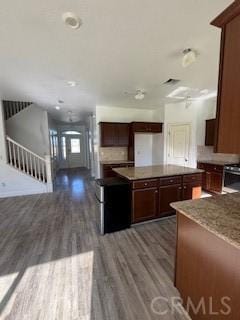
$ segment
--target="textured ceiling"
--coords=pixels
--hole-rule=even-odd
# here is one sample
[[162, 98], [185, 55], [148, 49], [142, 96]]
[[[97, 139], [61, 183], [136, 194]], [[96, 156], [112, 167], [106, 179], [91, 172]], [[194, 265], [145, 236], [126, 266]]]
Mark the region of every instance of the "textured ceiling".
[[[227, 0], [109, 0], [102, 1], [96, 0], [56, 0], [46, 1], [26, 0], [22, 1], [10, 0], [2, 0], [0, 14], [0, 91], [2, 98], [33, 101], [47, 108], [54, 117], [64, 121], [68, 119], [68, 110], [73, 111], [73, 120], [79, 120], [86, 114], [93, 111], [96, 105], [108, 105], [125, 107], [156, 108], [161, 105], [167, 93], [174, 89], [161, 85], [170, 77], [182, 80], [181, 85], [202, 89], [215, 89], [217, 85], [218, 63], [220, 31], [209, 24], [213, 18], [233, 1]], [[73, 11], [82, 18], [83, 26], [78, 30], [71, 30], [63, 24], [61, 17], [64, 11]], [[181, 51], [188, 47], [194, 48], [199, 54], [197, 62], [186, 69], [181, 67]], [[143, 101], [137, 101], [130, 95], [124, 95], [124, 91], [133, 92], [137, 89], [143, 89], [148, 93]], [[53, 109], [59, 98], [65, 102], [60, 111]], [[73, 80], [79, 82], [77, 87], [69, 88], [65, 82]]]

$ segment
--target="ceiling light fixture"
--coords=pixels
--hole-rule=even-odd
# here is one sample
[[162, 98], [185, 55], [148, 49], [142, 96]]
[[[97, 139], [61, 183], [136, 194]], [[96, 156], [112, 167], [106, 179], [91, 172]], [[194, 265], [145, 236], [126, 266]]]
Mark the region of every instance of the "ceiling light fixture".
[[203, 95], [200, 96], [194, 99], [198, 100], [207, 100], [212, 98], [216, 98], [217, 96], [217, 91], [216, 91]]
[[71, 28], [74, 29], [78, 29], [82, 25], [82, 21], [81, 20], [77, 15], [72, 12], [65, 12], [62, 16], [62, 18], [65, 24], [66, 25]]
[[69, 87], [74, 87], [78, 84], [74, 81], [68, 81], [67, 83]]
[[60, 106], [55, 106], [55, 108], [56, 110], [60, 110]]
[[190, 48], [186, 49], [183, 52], [182, 65], [184, 68], [187, 67], [196, 61], [197, 55], [196, 57], [196, 52], [194, 51]]
[[141, 90], [137, 90], [137, 92], [135, 96], [135, 99], [138, 100], [143, 100], [145, 97], [145, 92], [144, 92]]
[[168, 93], [167, 98], [183, 99], [186, 97], [184, 96], [180, 95], [184, 93], [185, 92], [187, 92], [191, 89], [187, 87], [180, 86], [169, 94]]

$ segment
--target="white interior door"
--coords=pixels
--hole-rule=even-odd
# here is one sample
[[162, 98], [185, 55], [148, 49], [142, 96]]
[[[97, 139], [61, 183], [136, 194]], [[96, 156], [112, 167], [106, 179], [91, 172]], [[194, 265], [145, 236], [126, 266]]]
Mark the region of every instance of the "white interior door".
[[172, 164], [184, 166], [187, 166], [189, 162], [190, 143], [190, 139], [191, 125], [189, 124], [170, 124], [168, 128], [168, 143], [167, 162], [168, 164]]
[[84, 148], [82, 135], [68, 135], [70, 136], [66, 136], [66, 158], [68, 165], [69, 168], [82, 167], [86, 166], [85, 165], [85, 152]]

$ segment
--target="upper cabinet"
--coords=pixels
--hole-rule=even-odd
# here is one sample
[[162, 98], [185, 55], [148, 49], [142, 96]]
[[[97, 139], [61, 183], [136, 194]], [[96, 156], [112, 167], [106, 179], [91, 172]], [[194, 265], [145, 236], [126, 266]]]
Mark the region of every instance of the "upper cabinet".
[[129, 134], [129, 124], [127, 123], [122, 123], [104, 122], [100, 122], [99, 125], [100, 127], [101, 147], [126, 147], [128, 146]]
[[215, 138], [215, 127], [216, 119], [209, 119], [211, 120], [206, 120], [206, 127], [205, 144], [207, 146], [214, 146]]
[[131, 131], [138, 133], [161, 133], [162, 131], [162, 123], [144, 122], [132, 122], [131, 125]]
[[215, 152], [228, 153], [240, 154], [240, 74], [240, 1], [236, 1], [231, 5], [211, 23], [213, 25], [222, 29], [220, 60], [219, 80], [218, 91], [217, 114], [216, 129]]

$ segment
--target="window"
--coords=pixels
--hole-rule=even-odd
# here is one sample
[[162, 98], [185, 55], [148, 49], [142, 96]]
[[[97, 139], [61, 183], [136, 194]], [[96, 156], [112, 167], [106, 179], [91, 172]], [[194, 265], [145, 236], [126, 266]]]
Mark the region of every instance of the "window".
[[71, 153], [80, 153], [80, 139], [75, 139], [73, 138], [69, 141], [71, 141]]
[[65, 131], [61, 133], [64, 135], [81, 135], [81, 133], [77, 131]]
[[66, 160], [66, 138], [65, 137], [61, 137], [61, 143], [62, 155], [62, 159]]

